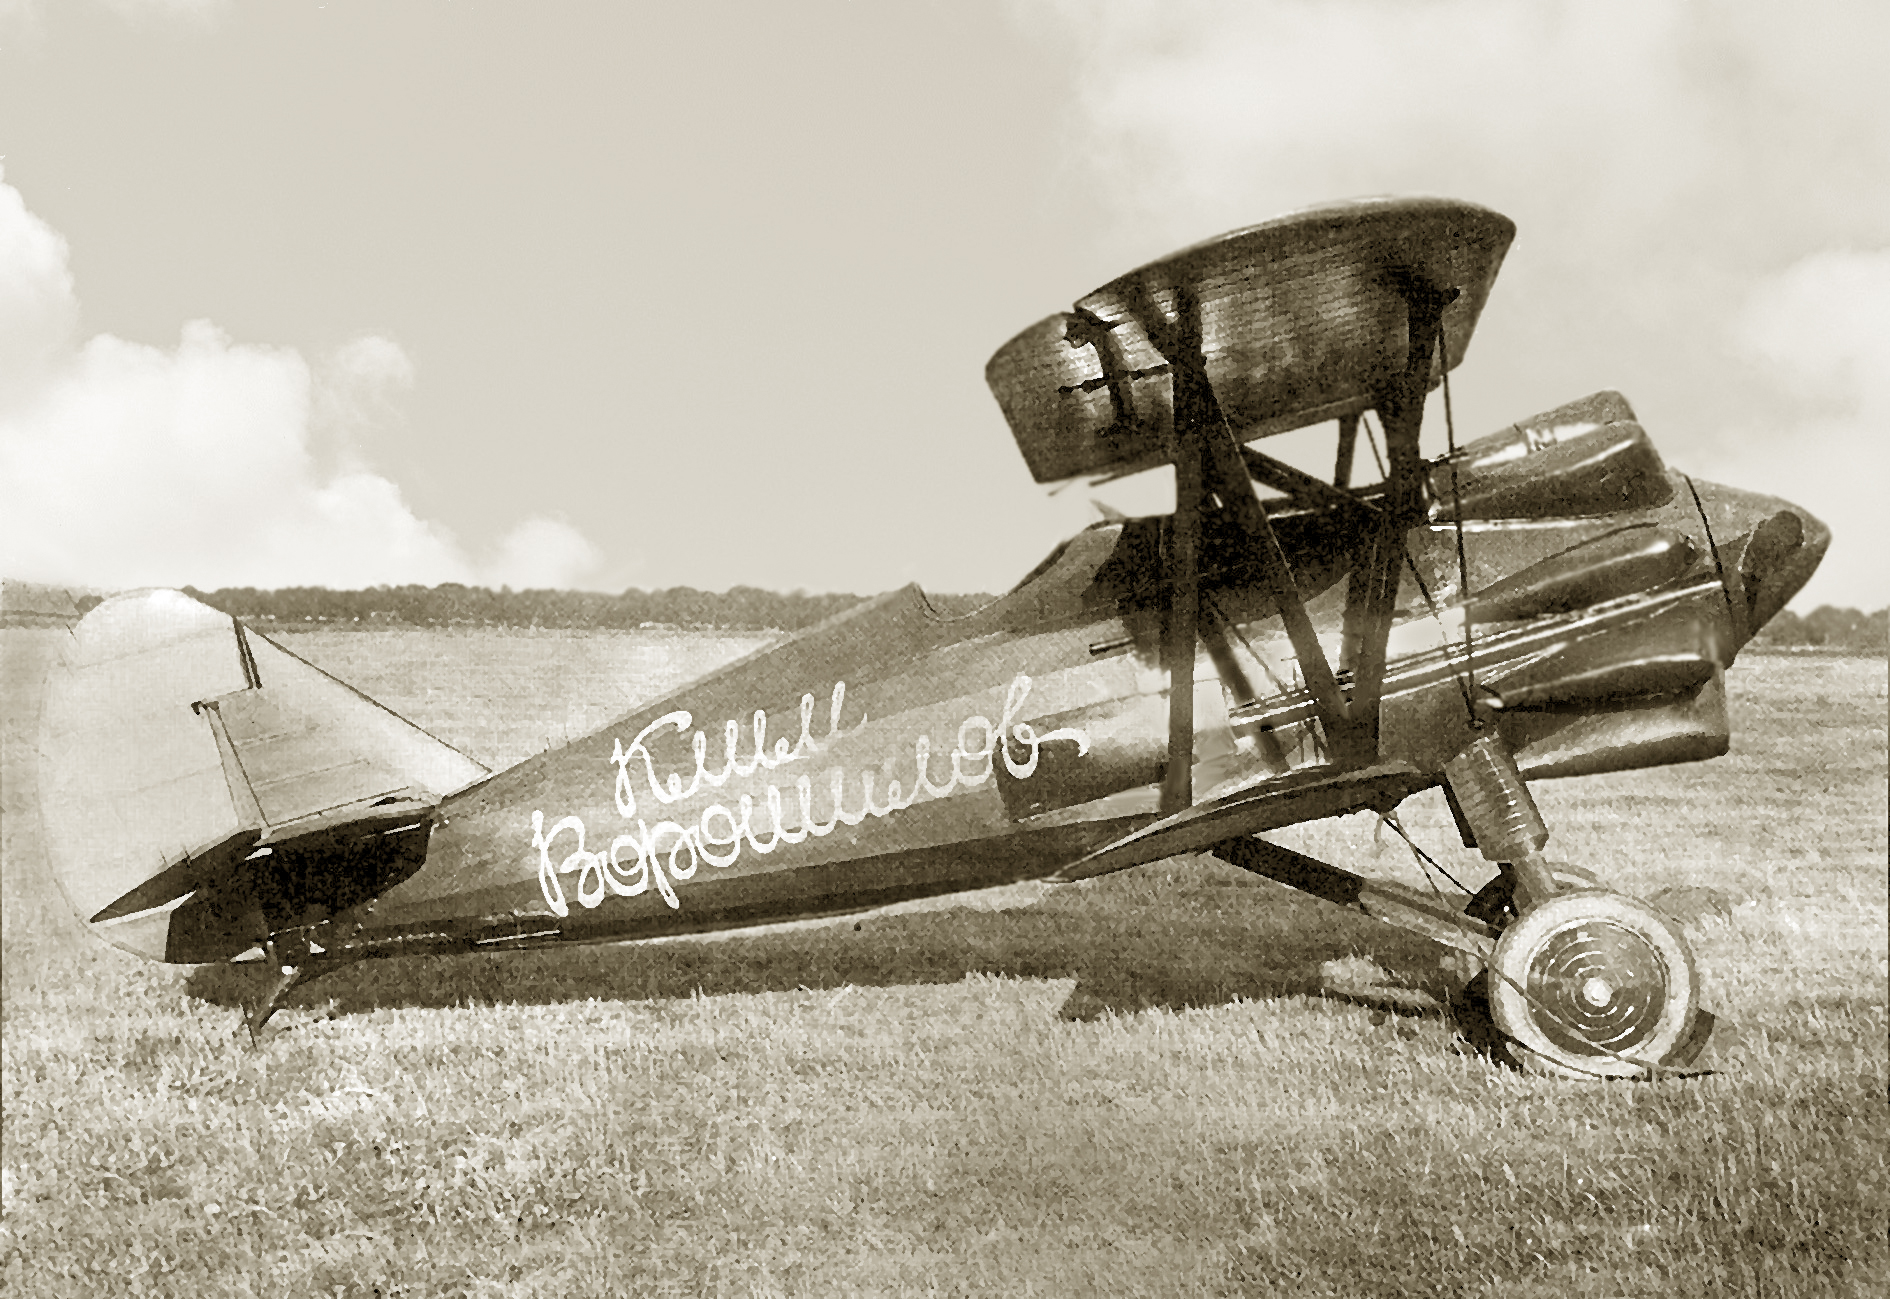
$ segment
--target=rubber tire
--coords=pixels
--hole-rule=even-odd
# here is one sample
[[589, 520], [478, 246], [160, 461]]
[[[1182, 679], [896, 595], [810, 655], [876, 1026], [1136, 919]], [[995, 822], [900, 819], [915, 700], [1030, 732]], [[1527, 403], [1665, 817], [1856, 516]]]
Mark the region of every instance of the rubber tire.
[[[1498, 1029], [1519, 1046], [1514, 1054], [1526, 1067], [1565, 1077], [1642, 1077], [1650, 1066], [1658, 1066], [1689, 1036], [1700, 1002], [1700, 982], [1693, 956], [1677, 925], [1638, 900], [1600, 889], [1558, 894], [1512, 922], [1501, 934], [1492, 958], [1489, 997], [1491, 1015]], [[1658, 1005], [1652, 1028], [1624, 1046], [1611, 1048], [1620, 1056], [1575, 1051], [1553, 1040], [1539, 1021], [1542, 1013], [1520, 990], [1530, 987], [1530, 971], [1549, 943], [1580, 925], [1603, 921], [1638, 938], [1652, 952], [1664, 978], [1654, 999]], [[1558, 1026], [1567, 1035], [1571, 1026]]]

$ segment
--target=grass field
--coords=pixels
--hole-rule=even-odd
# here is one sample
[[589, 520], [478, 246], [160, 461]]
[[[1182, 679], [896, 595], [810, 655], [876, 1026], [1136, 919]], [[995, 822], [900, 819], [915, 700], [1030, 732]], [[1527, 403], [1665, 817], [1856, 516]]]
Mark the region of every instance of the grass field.
[[[1734, 753], [1714, 763], [1538, 787], [1556, 857], [1589, 865], [1633, 893], [1699, 885], [1726, 899], [1688, 926], [1716, 1009], [1743, 1029], [1742, 1067], [1708, 1079], [1578, 1085], [1513, 1073], [1453, 1049], [1436, 949], [1206, 860], [1173, 860], [1089, 883], [782, 933], [625, 947], [371, 963], [299, 992], [258, 1050], [237, 1039], [249, 972], [156, 967], [97, 944], [68, 916], [44, 873], [31, 762], [38, 674], [63, 632], [6, 631], [0, 828], [4, 883], [4, 1180], [0, 1280], [7, 1295], [492, 1295], [731, 1294], [1848, 1295], [1890, 1288], [1886, 1000], [1886, 664], [1880, 659], [1753, 657], [1731, 674]], [[494, 766], [574, 735], [753, 643], [674, 635], [399, 631], [285, 636], [290, 646]], [[1417, 882], [1397, 840], [1354, 817], [1280, 837], [1363, 872]], [[1489, 873], [1459, 846], [1440, 801], [1407, 803], [1404, 824], [1468, 883]]]

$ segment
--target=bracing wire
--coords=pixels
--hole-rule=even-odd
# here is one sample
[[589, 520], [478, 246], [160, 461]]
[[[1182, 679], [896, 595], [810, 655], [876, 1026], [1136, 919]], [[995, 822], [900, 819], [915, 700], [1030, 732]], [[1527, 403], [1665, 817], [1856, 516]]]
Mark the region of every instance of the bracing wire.
[[1291, 691], [1292, 686], [1280, 678], [1267, 658], [1259, 654], [1239, 624], [1228, 617], [1211, 591], [1204, 591], [1201, 596], [1204, 605], [1210, 608], [1219, 624], [1231, 632], [1248, 654], [1266, 675], [1278, 692]]
[[1429, 872], [1434, 870], [1467, 896], [1475, 892], [1466, 887], [1418, 845], [1404, 828], [1398, 815], [1394, 812], [1380, 814], [1381, 821], [1392, 828], [1407, 845], [1417, 858], [1435, 894], [1437, 890]]
[[[1439, 624], [1440, 634], [1444, 639], [1448, 658], [1447, 628], [1444, 623], [1443, 615], [1414, 560], [1407, 550], [1404, 556], [1406, 564], [1433, 619]], [[1456, 673], [1455, 677], [1460, 689], [1472, 727], [1476, 728], [1479, 724], [1473, 701], [1472, 683], [1464, 673]]]
[[[1459, 571], [1459, 602], [1464, 614], [1464, 689], [1467, 705], [1473, 700], [1475, 688], [1473, 642], [1468, 606], [1470, 594], [1464, 533], [1463, 506], [1459, 480], [1458, 450], [1455, 437], [1449, 373], [1450, 369], [1448, 346], [1441, 314], [1438, 321], [1438, 345], [1443, 357], [1442, 378], [1447, 434], [1447, 458], [1450, 466], [1453, 522]], [[1472, 705], [1470, 721], [1473, 728], [1480, 728], [1481, 724]]]
[[1385, 460], [1379, 449], [1376, 434], [1368, 418], [1370, 411], [1361, 412], [1360, 422], [1366, 432], [1368, 445], [1371, 449], [1381, 482], [1389, 478]]
[[[1470, 649], [1468, 623], [1466, 618], [1465, 631], [1466, 671], [1456, 675], [1472, 728], [1480, 727], [1474, 704], [1474, 676], [1467, 662]], [[1414, 560], [1406, 549], [1405, 562], [1433, 618], [1441, 628], [1445, 625], [1442, 614]], [[1365, 429], [1368, 442], [1382, 479], [1387, 475], [1386, 464], [1378, 449], [1375, 432], [1367, 418], [1369, 411], [1361, 414], [1361, 424]], [[1457, 540], [1461, 586], [1466, 568], [1460, 509], [1457, 520]], [[1454, 457], [1455, 442], [1448, 390], [1448, 373], [1446, 369], [1445, 380], [1447, 434]], [[1455, 473], [1457, 468], [1452, 460], [1453, 496], [1456, 490]], [[1448, 637], [1445, 633], [1446, 651], [1448, 656]], [[1440, 347], [1444, 343], [1440, 326]]]

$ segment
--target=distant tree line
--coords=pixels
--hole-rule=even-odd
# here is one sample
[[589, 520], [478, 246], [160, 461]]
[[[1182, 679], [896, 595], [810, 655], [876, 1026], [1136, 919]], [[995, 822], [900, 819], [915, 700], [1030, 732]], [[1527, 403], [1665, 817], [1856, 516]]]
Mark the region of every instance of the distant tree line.
[[[637, 628], [647, 625], [746, 630], [799, 630], [852, 606], [861, 598], [850, 594], [778, 593], [741, 585], [719, 594], [681, 587], [649, 592], [632, 589], [618, 595], [553, 589], [497, 590], [451, 583], [433, 587], [411, 585], [348, 591], [306, 586], [268, 590], [240, 587], [204, 592], [185, 586], [186, 593], [224, 612], [254, 620], [295, 623], [387, 624], [425, 626], [466, 625], [572, 628]], [[1782, 611], [1760, 631], [1753, 644], [1760, 649], [1816, 648], [1843, 653], [1890, 656], [1890, 608], [1869, 613], [1826, 605], [1804, 615]], [[0, 621], [8, 625], [68, 625], [100, 601], [101, 595], [8, 580], [0, 594]], [[927, 595], [941, 615], [958, 616], [990, 602], [991, 595]]]
[[1890, 653], [1890, 608], [1867, 614], [1851, 608], [1841, 608], [1825, 605], [1802, 617], [1788, 609], [1776, 615], [1756, 636], [1755, 645], [1780, 648], [1815, 647], [1883, 656]]
[[[648, 592], [632, 588], [619, 594], [551, 589], [494, 589], [448, 583], [435, 586], [380, 586], [359, 590], [295, 587], [267, 590], [239, 586], [207, 592], [185, 587], [185, 593], [225, 613], [262, 622], [630, 629], [648, 625], [745, 630], [799, 630], [852, 607], [861, 597], [850, 594], [779, 593], [741, 585], [721, 593], [678, 587]], [[927, 595], [935, 610], [954, 617], [991, 601], [988, 595]]]

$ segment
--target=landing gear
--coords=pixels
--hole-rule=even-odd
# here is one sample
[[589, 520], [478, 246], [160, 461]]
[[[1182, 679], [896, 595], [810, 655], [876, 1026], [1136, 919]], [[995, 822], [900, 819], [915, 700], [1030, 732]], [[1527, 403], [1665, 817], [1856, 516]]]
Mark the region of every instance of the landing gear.
[[1663, 1068], [1685, 1068], [1699, 1052], [1712, 1020], [1698, 1006], [1700, 985], [1692, 954], [1676, 926], [1648, 907], [1623, 895], [1596, 889], [1558, 894], [1530, 908], [1503, 930], [1493, 954], [1486, 992], [1495, 1026], [1519, 1048], [1511, 1053], [1523, 1064], [1566, 1077], [1646, 1077]]
[[1676, 925], [1637, 900], [1607, 890], [1587, 871], [1549, 864], [1541, 855], [1548, 833], [1511, 752], [1498, 733], [1487, 732], [1443, 768], [1464, 837], [1501, 866], [1499, 876], [1469, 902], [1465, 915], [1499, 932], [1479, 987], [1467, 989], [1466, 1004], [1479, 1011], [1485, 1003], [1493, 1025], [1509, 1042], [1508, 1056], [1526, 1067], [1569, 1077], [1649, 1077], [1660, 1070], [1684, 1068], [1698, 1057], [1714, 1022], [1699, 1006], [1700, 982], [1691, 952]]

